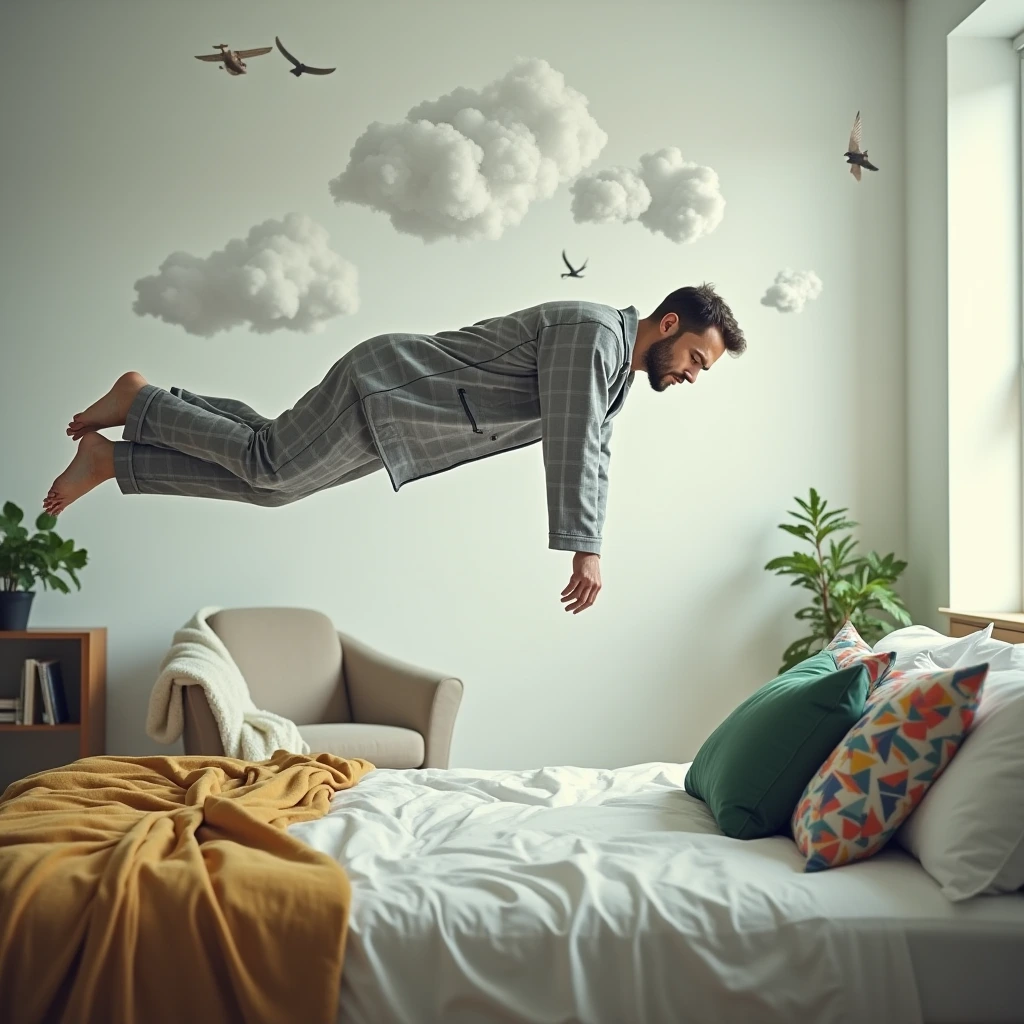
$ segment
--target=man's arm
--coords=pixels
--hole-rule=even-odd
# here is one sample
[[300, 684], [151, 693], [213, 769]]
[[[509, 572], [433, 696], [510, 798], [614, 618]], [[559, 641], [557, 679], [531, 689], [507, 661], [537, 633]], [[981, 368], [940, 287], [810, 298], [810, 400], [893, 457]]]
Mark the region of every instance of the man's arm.
[[[574, 556], [572, 573], [569, 582], [562, 592], [561, 599], [566, 611], [576, 614], [592, 606], [602, 588], [600, 565], [600, 555], [579, 550]], [[606, 505], [612, 422], [607, 419], [601, 424], [601, 456], [599, 468], [599, 493], [598, 497], [599, 521], [603, 523]]]
[[611, 425], [605, 423], [611, 383], [617, 372], [618, 336], [607, 326], [591, 321], [579, 324], [555, 325], [542, 329], [538, 345], [538, 371], [549, 524], [549, 548], [596, 554], [600, 553], [607, 489], [608, 445]]

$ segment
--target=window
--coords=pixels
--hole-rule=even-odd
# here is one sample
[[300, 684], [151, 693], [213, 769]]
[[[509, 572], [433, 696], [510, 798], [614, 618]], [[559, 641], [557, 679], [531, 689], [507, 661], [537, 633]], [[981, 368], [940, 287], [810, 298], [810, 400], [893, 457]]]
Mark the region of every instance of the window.
[[947, 51], [948, 347], [948, 428], [950, 603], [959, 610], [1020, 611], [1024, 608], [1024, 423], [1022, 326], [1022, 276], [1021, 59], [1008, 30], [995, 34], [950, 34]]

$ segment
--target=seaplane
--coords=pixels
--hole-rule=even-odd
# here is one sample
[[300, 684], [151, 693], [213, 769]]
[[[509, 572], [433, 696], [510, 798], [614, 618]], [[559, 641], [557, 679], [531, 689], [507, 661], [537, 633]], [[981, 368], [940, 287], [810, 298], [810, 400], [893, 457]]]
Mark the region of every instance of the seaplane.
[[246, 59], [271, 52], [272, 46], [243, 50], [232, 50], [225, 44], [215, 44], [214, 48], [221, 51], [217, 53], [204, 55], [196, 55], [196, 59], [211, 62], [218, 62], [221, 69], [235, 76], [245, 74], [247, 68]]

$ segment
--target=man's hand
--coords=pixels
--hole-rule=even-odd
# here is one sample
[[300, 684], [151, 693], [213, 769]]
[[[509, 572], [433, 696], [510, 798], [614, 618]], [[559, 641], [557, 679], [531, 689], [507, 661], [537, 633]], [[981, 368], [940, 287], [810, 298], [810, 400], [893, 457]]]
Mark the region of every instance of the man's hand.
[[576, 552], [573, 559], [573, 571], [568, 585], [562, 592], [561, 601], [566, 604], [565, 610], [575, 614], [588, 608], [594, 603], [601, 589], [600, 556], [589, 552]]

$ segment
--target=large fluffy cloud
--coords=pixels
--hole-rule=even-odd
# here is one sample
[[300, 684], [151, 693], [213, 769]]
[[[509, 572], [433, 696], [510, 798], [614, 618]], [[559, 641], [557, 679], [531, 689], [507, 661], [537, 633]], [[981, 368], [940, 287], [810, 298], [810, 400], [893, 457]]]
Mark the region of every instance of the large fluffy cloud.
[[137, 296], [132, 309], [139, 315], [150, 315], [184, 328], [187, 333], [208, 337], [220, 331], [247, 324], [252, 332], [267, 333], [282, 329], [316, 334], [332, 317], [355, 312], [358, 307], [357, 269], [329, 248], [327, 231], [304, 214], [290, 213], [282, 220], [269, 219], [251, 228], [245, 239], [231, 239], [224, 248], [204, 257], [176, 251], [164, 260], [157, 273], [134, 282]]
[[773, 307], [782, 312], [801, 312], [808, 301], [815, 299], [820, 295], [823, 287], [822, 282], [814, 271], [794, 271], [787, 268], [777, 274], [774, 284], [769, 287], [760, 301], [762, 305]]
[[576, 223], [590, 222], [601, 223], [638, 221], [653, 232], [659, 232], [676, 242], [692, 242], [714, 230], [722, 221], [725, 206], [716, 172], [711, 168], [685, 160], [677, 147], [669, 147], [641, 156], [639, 170], [616, 167], [581, 177], [569, 188], [573, 195], [572, 212]]
[[569, 180], [594, 161], [608, 139], [589, 111], [586, 97], [566, 84], [564, 76], [542, 59], [518, 61], [505, 76], [479, 90], [461, 87], [437, 100], [424, 102], [410, 109], [404, 121], [388, 124], [373, 122], [353, 145], [347, 167], [328, 184], [335, 201], [360, 204], [387, 214], [396, 229], [431, 242], [442, 238], [469, 239], [498, 239], [507, 227], [519, 224], [533, 201], [549, 198], [561, 182]]

